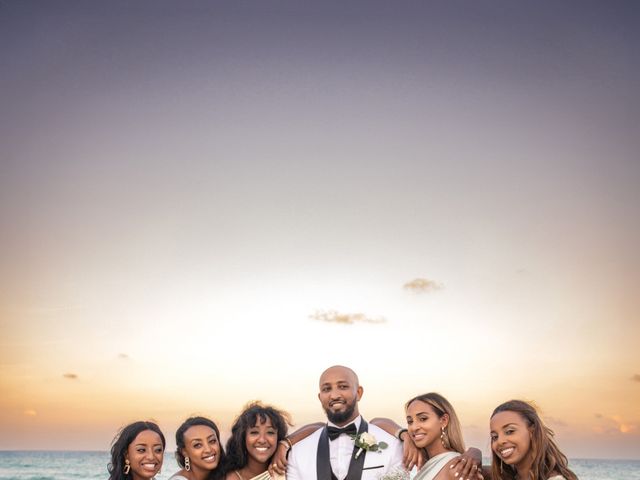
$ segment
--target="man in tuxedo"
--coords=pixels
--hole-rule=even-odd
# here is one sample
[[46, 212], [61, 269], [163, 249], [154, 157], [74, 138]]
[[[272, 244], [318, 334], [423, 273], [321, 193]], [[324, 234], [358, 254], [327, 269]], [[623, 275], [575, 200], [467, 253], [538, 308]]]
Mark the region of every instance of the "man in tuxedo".
[[[367, 423], [359, 414], [358, 403], [364, 393], [355, 371], [343, 366], [333, 366], [324, 371], [320, 377], [318, 397], [326, 414], [328, 421], [327, 425], [295, 444], [290, 452], [287, 471], [287, 480], [374, 480], [389, 472], [402, 467], [403, 452], [401, 443], [394, 437], [375, 425]], [[377, 443], [384, 442], [389, 446], [377, 451], [363, 451], [358, 454], [358, 450], [351, 435], [360, 435], [365, 432], [373, 435]]]

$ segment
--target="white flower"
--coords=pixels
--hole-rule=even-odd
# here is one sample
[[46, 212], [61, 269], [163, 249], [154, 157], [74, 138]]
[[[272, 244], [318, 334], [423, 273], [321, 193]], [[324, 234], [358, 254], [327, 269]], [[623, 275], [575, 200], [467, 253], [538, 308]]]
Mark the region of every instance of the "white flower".
[[363, 433], [356, 435], [351, 436], [354, 440], [354, 444], [358, 449], [355, 455], [356, 460], [363, 451], [374, 451], [381, 452], [379, 451], [388, 447], [388, 443], [382, 442], [378, 443], [375, 437], [371, 434], [367, 432], [363, 432]]
[[375, 436], [367, 432], [363, 432], [360, 436], [360, 442], [370, 447], [376, 444], [377, 442]]

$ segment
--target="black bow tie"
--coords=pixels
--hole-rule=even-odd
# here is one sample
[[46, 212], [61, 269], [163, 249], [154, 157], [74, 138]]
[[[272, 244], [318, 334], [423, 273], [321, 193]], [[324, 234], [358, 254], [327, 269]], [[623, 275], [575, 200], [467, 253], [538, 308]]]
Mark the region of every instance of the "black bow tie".
[[342, 434], [354, 435], [358, 432], [355, 425], [356, 424], [352, 423], [347, 426], [343, 428], [339, 428], [331, 426], [327, 426], [327, 432], [329, 440], [334, 440]]

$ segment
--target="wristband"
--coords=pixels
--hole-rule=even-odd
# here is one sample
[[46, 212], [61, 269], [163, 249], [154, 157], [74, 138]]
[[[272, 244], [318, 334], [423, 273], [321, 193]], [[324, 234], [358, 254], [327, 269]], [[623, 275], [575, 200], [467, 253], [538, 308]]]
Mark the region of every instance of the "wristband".
[[409, 431], [405, 428], [400, 428], [396, 433], [396, 438], [398, 438], [401, 442], [403, 441], [401, 437], [402, 434], [407, 432]]
[[292, 448], [292, 444], [289, 438], [287, 437], [286, 437], [278, 442], [285, 447], [286, 451], [288, 451]]

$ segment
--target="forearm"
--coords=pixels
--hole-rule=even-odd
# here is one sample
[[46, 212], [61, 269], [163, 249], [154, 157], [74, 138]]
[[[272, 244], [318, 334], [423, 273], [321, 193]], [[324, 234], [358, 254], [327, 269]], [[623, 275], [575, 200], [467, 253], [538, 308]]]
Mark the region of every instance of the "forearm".
[[308, 424], [301, 427], [294, 432], [286, 436], [291, 443], [293, 445], [307, 437], [325, 425], [324, 423], [318, 422], [316, 423]]
[[391, 435], [396, 436], [397, 439], [397, 433], [404, 428], [389, 418], [380, 417], [376, 417], [368, 422], [379, 427], [384, 430]]

